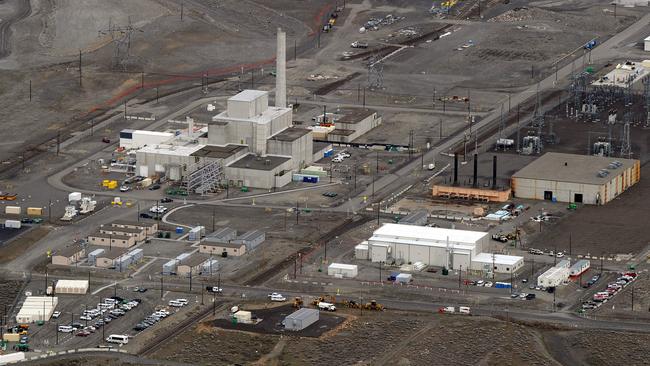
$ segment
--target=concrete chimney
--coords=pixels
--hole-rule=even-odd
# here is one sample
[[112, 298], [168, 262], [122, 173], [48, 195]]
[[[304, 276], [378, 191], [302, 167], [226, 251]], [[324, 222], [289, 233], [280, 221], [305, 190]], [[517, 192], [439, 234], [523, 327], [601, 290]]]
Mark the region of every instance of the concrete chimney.
[[278, 28], [277, 35], [277, 43], [276, 66], [276, 80], [275, 103], [276, 107], [285, 108], [287, 107], [286, 94], [286, 33], [281, 30], [281, 28]]

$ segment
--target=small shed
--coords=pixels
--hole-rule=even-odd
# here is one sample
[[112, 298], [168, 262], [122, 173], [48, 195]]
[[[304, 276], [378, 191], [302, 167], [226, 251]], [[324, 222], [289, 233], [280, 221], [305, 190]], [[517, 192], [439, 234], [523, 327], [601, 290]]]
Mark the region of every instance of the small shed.
[[355, 258], [361, 260], [368, 260], [369, 258], [368, 242], [366, 241], [365, 241], [355, 246]]
[[356, 277], [358, 273], [358, 269], [357, 265], [344, 264], [338, 263], [332, 263], [328, 268], [328, 275], [337, 277], [346, 278], [352, 278]]
[[218, 271], [219, 269], [219, 261], [216, 259], [207, 259], [202, 265], [201, 274], [211, 275]]
[[304, 329], [308, 327], [319, 320], [319, 311], [316, 309], [302, 308], [289, 315], [284, 319], [283, 324], [286, 330], [299, 331]]
[[89, 285], [88, 280], [58, 280], [55, 287], [55, 292], [58, 294], [84, 294], [88, 291]]
[[248, 324], [252, 323], [252, 313], [249, 311], [239, 310], [232, 316], [236, 319], [237, 323], [241, 323]]

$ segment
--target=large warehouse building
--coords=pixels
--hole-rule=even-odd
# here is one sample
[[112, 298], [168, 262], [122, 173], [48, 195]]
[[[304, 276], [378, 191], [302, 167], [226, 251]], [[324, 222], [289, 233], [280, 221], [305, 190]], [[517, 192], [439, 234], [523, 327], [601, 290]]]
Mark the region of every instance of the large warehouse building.
[[515, 197], [521, 198], [602, 205], [614, 199], [630, 187], [638, 182], [640, 178], [640, 164], [639, 160], [548, 152], [513, 175], [512, 180], [512, 190]]
[[483, 232], [397, 224], [385, 224], [376, 230], [368, 241], [368, 256], [372, 262], [387, 262], [393, 259], [407, 263], [414, 263], [419, 262], [432, 266], [444, 267], [457, 270], [467, 270], [484, 271], [488, 255], [490, 267], [494, 263], [494, 272], [499, 273], [508, 273], [516, 271], [523, 266], [523, 258], [518, 256], [500, 255], [493, 256], [482, 252], [488, 248], [490, 238], [488, 232]]

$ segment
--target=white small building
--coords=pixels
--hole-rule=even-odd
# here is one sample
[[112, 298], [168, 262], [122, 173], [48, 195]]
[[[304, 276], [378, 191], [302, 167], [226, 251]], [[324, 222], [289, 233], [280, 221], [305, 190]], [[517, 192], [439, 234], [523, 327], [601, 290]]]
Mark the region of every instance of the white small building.
[[248, 324], [252, 323], [252, 313], [249, 311], [239, 310], [232, 316], [236, 319], [237, 323], [241, 323]]
[[333, 263], [328, 266], [328, 275], [343, 278], [352, 278], [356, 277], [358, 273], [358, 269], [357, 265], [344, 264], [338, 263]]
[[320, 312], [316, 309], [302, 308], [289, 315], [284, 319], [283, 324], [286, 330], [299, 331], [304, 329], [311, 325], [319, 320], [319, 316]]
[[16, 316], [16, 323], [32, 323], [40, 320], [45, 321], [50, 320], [52, 314], [58, 303], [58, 298], [49, 296], [27, 296], [21, 307], [21, 308]]
[[480, 253], [472, 259], [472, 265], [471, 269], [479, 271], [499, 273], [514, 273], [524, 266], [524, 257], [489, 253]]
[[174, 137], [174, 134], [169, 132], [163, 132], [143, 130], [124, 129], [120, 133], [120, 147], [128, 150], [131, 149], [139, 149], [145, 146], [150, 146], [160, 144]]
[[575, 277], [580, 275], [586, 271], [590, 268], [590, 261], [585, 259], [584, 259], [577, 261], [575, 264], [570, 267], [570, 276]]
[[649, 36], [644, 39], [644, 50], [646, 51], [650, 51], [650, 36]]
[[355, 258], [357, 259], [364, 260], [368, 260], [369, 258], [368, 243], [369, 242], [365, 241], [355, 246]]
[[58, 294], [84, 294], [88, 291], [89, 285], [88, 280], [58, 280], [55, 287], [55, 292]]
[[538, 286], [547, 287], [556, 287], [558, 286], [568, 279], [570, 272], [569, 268], [564, 266], [554, 266], [539, 276], [537, 282]]

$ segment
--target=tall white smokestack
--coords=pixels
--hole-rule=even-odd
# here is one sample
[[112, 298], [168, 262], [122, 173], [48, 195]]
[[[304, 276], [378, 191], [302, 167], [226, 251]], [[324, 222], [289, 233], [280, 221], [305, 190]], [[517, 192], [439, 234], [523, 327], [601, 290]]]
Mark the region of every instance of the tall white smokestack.
[[277, 35], [277, 44], [276, 67], [276, 80], [275, 103], [276, 107], [287, 108], [286, 93], [286, 33], [281, 30], [281, 28], [278, 28]]

